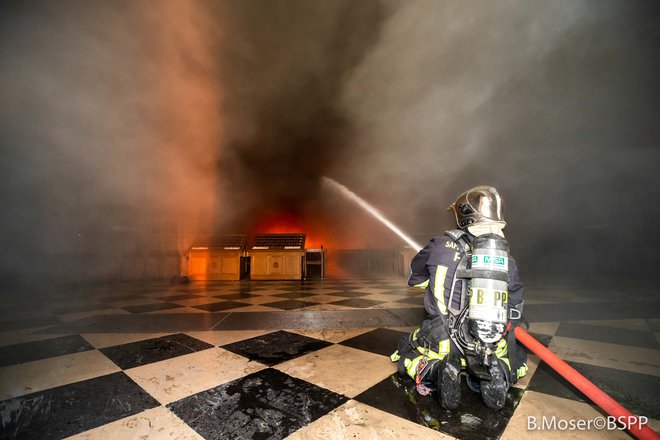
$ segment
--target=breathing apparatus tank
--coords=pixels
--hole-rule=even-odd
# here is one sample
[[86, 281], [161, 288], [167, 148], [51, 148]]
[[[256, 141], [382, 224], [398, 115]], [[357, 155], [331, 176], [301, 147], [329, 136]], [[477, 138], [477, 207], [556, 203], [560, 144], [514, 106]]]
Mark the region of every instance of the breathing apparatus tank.
[[466, 320], [469, 343], [465, 354], [471, 371], [479, 377], [486, 378], [490, 376], [487, 368], [490, 363], [491, 356], [495, 351], [497, 344], [505, 334], [508, 322], [508, 275], [509, 247], [505, 238], [495, 234], [485, 234], [475, 238], [472, 244], [472, 255], [468, 263], [466, 273], [469, 278], [469, 302]]
[[473, 251], [468, 267], [471, 273], [469, 308], [468, 316], [470, 333], [485, 343], [495, 343], [503, 336], [508, 320], [508, 242], [502, 237], [495, 234], [486, 234], [475, 238], [473, 242]]

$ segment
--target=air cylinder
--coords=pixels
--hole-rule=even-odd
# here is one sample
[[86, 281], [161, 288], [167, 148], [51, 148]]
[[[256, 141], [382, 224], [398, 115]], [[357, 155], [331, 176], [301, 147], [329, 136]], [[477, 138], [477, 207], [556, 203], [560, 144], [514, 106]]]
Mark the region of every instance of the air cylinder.
[[468, 317], [468, 327], [471, 334], [486, 343], [495, 343], [503, 336], [508, 320], [508, 274], [509, 246], [505, 238], [495, 234], [485, 234], [475, 238], [472, 245], [472, 256], [467, 269], [471, 276], [470, 285], [470, 293]]

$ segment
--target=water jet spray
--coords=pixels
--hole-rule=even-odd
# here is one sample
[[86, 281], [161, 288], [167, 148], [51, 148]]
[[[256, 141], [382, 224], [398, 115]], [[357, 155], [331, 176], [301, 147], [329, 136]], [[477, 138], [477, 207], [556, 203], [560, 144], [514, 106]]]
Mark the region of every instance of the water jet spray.
[[421, 250], [422, 246], [420, 245], [407, 235], [398, 227], [390, 221], [381, 213], [375, 208], [348, 188], [331, 178], [323, 176], [322, 181], [325, 185], [335, 190], [358, 205], [364, 210], [400, 237], [410, 246], [417, 251]]

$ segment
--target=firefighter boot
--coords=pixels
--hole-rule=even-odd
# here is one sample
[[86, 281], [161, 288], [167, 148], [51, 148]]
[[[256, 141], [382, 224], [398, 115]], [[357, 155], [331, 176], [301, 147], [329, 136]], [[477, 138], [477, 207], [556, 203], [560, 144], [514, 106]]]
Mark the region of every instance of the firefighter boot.
[[447, 410], [453, 410], [457, 408], [460, 402], [460, 386], [461, 360], [458, 354], [450, 352], [446, 355], [441, 367], [437, 371], [438, 376], [437, 383], [441, 407]]
[[501, 409], [504, 405], [506, 400], [506, 396], [509, 386], [509, 382], [507, 373], [505, 369], [507, 367], [501, 361], [494, 359], [489, 369], [492, 379], [490, 380], [481, 380], [480, 389], [483, 400], [487, 407], [496, 410]]

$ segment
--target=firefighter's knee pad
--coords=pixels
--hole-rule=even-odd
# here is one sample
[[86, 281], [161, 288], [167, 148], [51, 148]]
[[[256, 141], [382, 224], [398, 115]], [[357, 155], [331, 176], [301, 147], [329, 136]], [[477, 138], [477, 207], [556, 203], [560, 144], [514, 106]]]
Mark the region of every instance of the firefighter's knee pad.
[[417, 374], [418, 367], [423, 358], [423, 355], [419, 354], [415, 357], [413, 352], [412, 356], [409, 356], [401, 358], [398, 364], [398, 372], [400, 376], [408, 376], [413, 379], [415, 379]]
[[527, 375], [528, 369], [527, 363], [523, 363], [516, 371], [514, 375], [515, 381], [514, 379], [514, 384], [518, 380]]
[[495, 354], [498, 359], [505, 364], [510, 378], [510, 382], [514, 383], [519, 379], [525, 376], [528, 371], [528, 367], [525, 361], [527, 356], [523, 350], [522, 355], [516, 351], [520, 349], [515, 345], [512, 346], [512, 352], [509, 351], [509, 346], [507, 343], [506, 339], [501, 339], [497, 346]]

